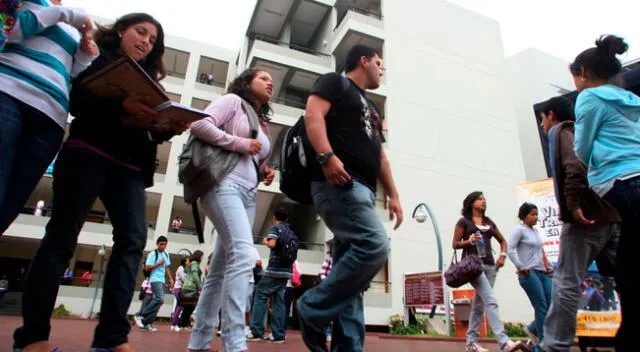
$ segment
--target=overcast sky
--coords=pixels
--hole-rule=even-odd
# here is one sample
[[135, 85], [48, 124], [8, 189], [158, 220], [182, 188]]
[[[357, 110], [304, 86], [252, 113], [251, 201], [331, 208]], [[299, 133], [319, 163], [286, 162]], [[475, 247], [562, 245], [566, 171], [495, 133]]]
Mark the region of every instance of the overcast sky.
[[[534, 2], [521, 0], [448, 0], [454, 3], [497, 20], [500, 24], [506, 57], [530, 47], [534, 47], [564, 59], [570, 62], [582, 50], [592, 45], [594, 41], [600, 34], [611, 33], [624, 37], [630, 45], [630, 52], [621, 58], [624, 62], [640, 57], [640, 28], [637, 23], [640, 12], [640, 1], [632, 0], [539, 0]], [[208, 43], [233, 50], [238, 50], [257, 0], [186, 0], [178, 1], [156, 0], [63, 0], [65, 5], [84, 8], [92, 14], [108, 18], [114, 18], [129, 12], [146, 12], [151, 14], [161, 22], [166, 32], [174, 35]]]

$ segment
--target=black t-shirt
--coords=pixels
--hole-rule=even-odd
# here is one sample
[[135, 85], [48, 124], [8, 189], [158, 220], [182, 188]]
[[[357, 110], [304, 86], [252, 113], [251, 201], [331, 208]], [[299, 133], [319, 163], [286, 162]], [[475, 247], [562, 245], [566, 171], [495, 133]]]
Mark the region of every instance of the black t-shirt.
[[[328, 73], [318, 79], [310, 94], [319, 96], [331, 102], [331, 107], [326, 117], [327, 135], [334, 153], [344, 163], [346, 171], [355, 179], [367, 186], [375, 192], [378, 177], [380, 170], [380, 152], [381, 144], [384, 140], [382, 133], [382, 118], [377, 107], [365, 96], [365, 92], [349, 79], [344, 77], [337, 73]], [[322, 172], [319, 168], [315, 173], [314, 180], [325, 180]]]

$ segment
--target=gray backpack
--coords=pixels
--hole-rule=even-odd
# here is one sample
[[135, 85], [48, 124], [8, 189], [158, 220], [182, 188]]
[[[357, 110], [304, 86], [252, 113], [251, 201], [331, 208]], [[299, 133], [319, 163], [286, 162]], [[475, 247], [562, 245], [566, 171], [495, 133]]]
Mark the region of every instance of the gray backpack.
[[[179, 169], [178, 176], [179, 180], [184, 186], [184, 200], [188, 203], [195, 203], [197, 199], [205, 194], [222, 180], [238, 163], [242, 155], [239, 153], [227, 150], [210, 144], [190, 135], [181, 155], [179, 157]], [[256, 138], [258, 134], [259, 122], [258, 117], [254, 109], [242, 98], [242, 107], [246, 114], [250, 125], [250, 138]], [[258, 166], [253, 157], [253, 159], [259, 177]]]

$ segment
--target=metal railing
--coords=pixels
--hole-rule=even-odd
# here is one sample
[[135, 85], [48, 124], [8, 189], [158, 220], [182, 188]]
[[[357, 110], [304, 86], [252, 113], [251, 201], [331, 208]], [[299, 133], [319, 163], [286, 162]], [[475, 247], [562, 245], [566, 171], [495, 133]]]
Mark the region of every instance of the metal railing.
[[[299, 249], [305, 250], [318, 251], [324, 251], [325, 246], [324, 243], [318, 243], [303, 241], [299, 241], [300, 245]], [[262, 244], [262, 243], [264, 236], [255, 236], [254, 234], [253, 238], [254, 244]]]
[[273, 102], [284, 105], [296, 108], [305, 109], [306, 107], [306, 102], [303, 102], [295, 101], [279, 97], [272, 97], [270, 102]]
[[251, 39], [263, 41], [273, 44], [281, 46], [286, 46], [291, 49], [313, 55], [324, 56], [330, 57], [331, 54], [326, 53], [307, 47], [300, 45], [282, 41], [274, 38], [258, 34], [252, 34]]

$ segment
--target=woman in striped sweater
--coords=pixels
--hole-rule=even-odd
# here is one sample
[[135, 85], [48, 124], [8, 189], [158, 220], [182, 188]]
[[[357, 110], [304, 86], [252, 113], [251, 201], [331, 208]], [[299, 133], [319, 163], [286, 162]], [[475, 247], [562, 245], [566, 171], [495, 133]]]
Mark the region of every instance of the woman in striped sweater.
[[44, 172], [55, 156], [61, 144], [67, 119], [69, 103], [69, 91], [71, 79], [88, 67], [98, 54], [98, 49], [92, 39], [92, 24], [87, 14], [82, 10], [60, 6], [60, 1], [33, 0], [24, 2], [16, 17], [16, 23], [0, 56], [0, 149], [2, 153], [0, 160], [0, 235], [5, 231], [17, 216]]

